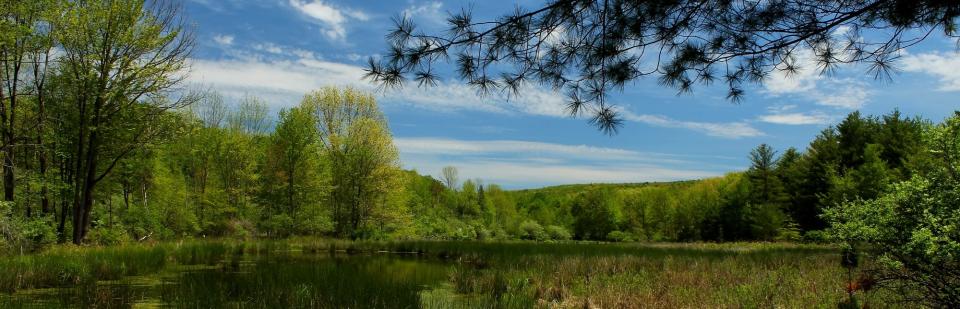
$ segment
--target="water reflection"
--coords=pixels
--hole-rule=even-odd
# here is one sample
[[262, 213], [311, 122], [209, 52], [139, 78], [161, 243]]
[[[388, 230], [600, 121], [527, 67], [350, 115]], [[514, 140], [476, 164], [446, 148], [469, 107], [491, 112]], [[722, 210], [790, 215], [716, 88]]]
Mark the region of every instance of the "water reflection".
[[416, 308], [420, 306], [420, 292], [437, 287], [446, 280], [450, 265], [440, 261], [400, 255], [355, 255], [351, 256], [316, 254], [283, 253], [249, 257], [235, 255], [216, 266], [174, 268], [156, 276], [128, 278], [112, 282], [81, 283], [71, 288], [33, 290], [21, 291], [0, 300], [0, 308], [53, 308], [74, 307], [121, 308], [144, 307], [200, 308]]

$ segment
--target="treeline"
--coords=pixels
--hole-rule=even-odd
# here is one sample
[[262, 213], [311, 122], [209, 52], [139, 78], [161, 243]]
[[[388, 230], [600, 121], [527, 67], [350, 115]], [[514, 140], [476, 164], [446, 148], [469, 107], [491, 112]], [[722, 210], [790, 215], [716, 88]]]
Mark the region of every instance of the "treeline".
[[830, 225], [821, 217], [826, 209], [847, 201], [874, 199], [892, 183], [909, 179], [919, 165], [928, 164], [930, 146], [924, 142], [924, 134], [934, 125], [923, 119], [906, 117], [896, 111], [880, 117], [864, 116], [857, 112], [851, 113], [840, 123], [824, 130], [802, 151], [792, 148], [779, 152], [764, 143], [749, 153], [751, 165], [748, 170], [710, 179], [665, 184], [569, 186], [536, 190], [521, 191], [514, 194], [519, 214], [544, 226], [553, 225], [568, 228], [576, 239], [623, 241], [659, 241], [826, 240], [823, 230]]

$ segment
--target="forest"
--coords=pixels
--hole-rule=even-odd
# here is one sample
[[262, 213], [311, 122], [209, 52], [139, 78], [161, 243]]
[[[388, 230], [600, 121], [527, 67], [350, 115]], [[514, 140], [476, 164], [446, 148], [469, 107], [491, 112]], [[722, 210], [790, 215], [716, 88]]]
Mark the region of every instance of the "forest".
[[[233, 107], [214, 91], [204, 93], [190, 106], [161, 112], [155, 119], [171, 129], [162, 136], [141, 141], [105, 169], [93, 195], [84, 241], [99, 244], [118, 244], [154, 238], [212, 237], [271, 238], [308, 235], [356, 239], [512, 240], [689, 241], [825, 241], [823, 210], [840, 202], [875, 199], [886, 185], [910, 179], [924, 163], [929, 147], [922, 138], [935, 124], [925, 119], [905, 117], [895, 111], [883, 116], [864, 116], [854, 112], [836, 125], [822, 131], [803, 152], [792, 148], [780, 152], [763, 143], [747, 154], [752, 165], [746, 170], [715, 178], [668, 183], [572, 185], [513, 191], [475, 179], [460, 180], [456, 167], [447, 167], [437, 178], [402, 169], [387, 124], [372, 95], [351, 89], [325, 88], [305, 95], [300, 105], [269, 116], [266, 102], [250, 94]], [[83, 225], [73, 217], [70, 185], [72, 156], [48, 156], [48, 153], [70, 153], [53, 142], [36, 148], [14, 147], [13, 174], [11, 199], [5, 204], [7, 219], [23, 228], [6, 228], [8, 239], [21, 239], [34, 248], [73, 239], [74, 225]], [[18, 139], [55, 141], [70, 140], [75, 130], [36, 132], [35, 128], [56, 128], [68, 124], [30, 114], [21, 116], [32, 125], [31, 130], [13, 132]], [[37, 97], [23, 96], [18, 103], [23, 110], [39, 109]], [[48, 100], [44, 109], [67, 109]]]
[[[934, 307], [960, 305], [957, 264], [960, 247], [960, 110], [944, 120], [907, 116], [896, 109], [880, 116], [854, 112], [824, 129], [804, 148], [777, 149], [762, 143], [744, 155], [750, 166], [718, 177], [671, 182], [574, 184], [512, 191], [447, 166], [438, 175], [403, 168], [388, 120], [377, 101], [378, 93], [333, 84], [304, 93], [298, 104], [272, 112], [277, 105], [250, 91], [239, 99], [186, 81], [196, 37], [176, 2], [135, 0], [93, 1], [0, 1], [0, 151], [3, 193], [0, 219], [0, 291], [70, 286], [100, 290], [61, 298], [81, 297], [81, 306], [112, 305], [102, 299], [136, 299], [139, 294], [111, 297], [120, 290], [96, 282], [158, 273], [170, 265], [185, 267], [205, 265], [208, 277], [179, 274], [177, 281], [218, 285], [251, 274], [247, 293], [274, 292], [254, 299], [277, 302], [247, 303], [252, 307], [389, 307], [390, 303], [349, 303], [386, 290], [418, 307], [449, 307], [462, 296], [501, 307], [533, 307], [549, 303], [564, 307], [593, 307], [594, 301], [614, 307], [629, 307], [648, 302], [664, 307], [768, 305], [794, 307], [859, 304], [855, 297], [881, 305], [891, 296]], [[184, 307], [219, 307], [250, 297], [215, 295], [220, 303], [182, 303], [210, 298], [185, 283], [170, 287], [190, 297], [163, 300]], [[356, 298], [336, 298], [337, 288], [318, 281], [325, 276], [348, 277], [347, 271], [363, 273]], [[343, 253], [362, 255], [353, 261], [310, 268], [289, 253], [316, 254], [327, 251], [331, 260]], [[690, 276], [710, 279], [703, 300], [686, 294]], [[437, 263], [373, 257], [382, 252], [435, 256]], [[668, 269], [658, 286], [644, 271], [620, 275], [624, 269]], [[616, 119], [600, 110], [595, 120], [607, 132], [615, 130]], [[371, 76], [389, 84], [390, 71], [371, 61]], [[377, 269], [387, 268], [412, 281], [381, 280]], [[263, 262], [260, 272], [243, 272], [245, 258]], [[785, 277], [793, 278], [781, 291], [769, 292]], [[875, 283], [896, 289], [870, 294]], [[831, 286], [806, 297], [803, 292], [818, 286]], [[0, 305], [23, 304], [0, 296]], [[316, 294], [287, 295], [290, 290]], [[254, 288], [268, 281], [277, 285]]]

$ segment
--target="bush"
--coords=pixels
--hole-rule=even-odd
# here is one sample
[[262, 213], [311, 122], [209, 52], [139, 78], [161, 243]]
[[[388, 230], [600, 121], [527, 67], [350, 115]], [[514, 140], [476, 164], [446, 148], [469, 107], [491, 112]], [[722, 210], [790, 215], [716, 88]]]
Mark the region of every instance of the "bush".
[[551, 225], [546, 228], [546, 232], [551, 240], [568, 240], [572, 238], [571, 233], [561, 226]]
[[479, 227], [476, 227], [476, 239], [480, 241], [484, 241], [492, 239], [492, 235], [491, 231], [481, 226], [477, 226]]
[[508, 232], [501, 227], [499, 226], [495, 226], [497, 227], [493, 227], [490, 231], [490, 240], [503, 240], [510, 239], [510, 236]]
[[128, 242], [129, 237], [124, 228], [119, 225], [113, 225], [112, 227], [104, 226], [99, 226], [92, 229], [86, 237], [88, 241], [96, 245], [109, 246], [119, 245]]
[[631, 234], [626, 232], [620, 231], [613, 231], [609, 233], [608, 233], [606, 238], [608, 241], [617, 242], [632, 242], [633, 238]]
[[288, 236], [292, 234], [294, 229], [294, 224], [293, 219], [289, 216], [285, 214], [279, 214], [271, 216], [266, 220], [261, 223], [263, 230], [271, 237], [284, 237]]
[[797, 224], [789, 220], [784, 226], [778, 229], [777, 236], [774, 240], [781, 241], [786, 241], [795, 242], [801, 240], [801, 233]]
[[17, 222], [11, 217], [12, 207], [10, 202], [0, 202], [0, 253], [11, 252], [18, 251], [22, 240], [22, 234]]
[[520, 225], [521, 239], [530, 240], [542, 241], [547, 240], [548, 236], [545, 231], [540, 224], [535, 221], [529, 220], [524, 222]]
[[818, 243], [823, 244], [832, 242], [831, 236], [826, 231], [818, 230], [814, 230], [812, 231], [808, 231], [803, 233], [802, 240], [808, 243]]
[[39, 251], [57, 242], [57, 234], [55, 230], [55, 225], [52, 221], [52, 217], [35, 217], [29, 219], [21, 224], [20, 229], [22, 232], [21, 234], [26, 246], [32, 251]]
[[6, 202], [0, 202], [0, 253], [10, 253], [33, 252], [41, 250], [57, 241], [57, 235], [54, 228], [54, 225], [49, 217], [34, 217], [26, 219], [20, 219], [11, 215], [12, 209], [12, 203]]

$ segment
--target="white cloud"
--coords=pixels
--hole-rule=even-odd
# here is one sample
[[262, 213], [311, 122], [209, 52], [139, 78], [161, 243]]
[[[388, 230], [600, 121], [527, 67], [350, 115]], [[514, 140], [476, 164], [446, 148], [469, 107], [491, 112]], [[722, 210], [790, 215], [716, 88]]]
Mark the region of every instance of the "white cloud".
[[767, 107], [768, 113], [759, 117], [758, 120], [764, 122], [776, 124], [791, 125], [802, 125], [823, 124], [828, 123], [833, 119], [830, 116], [820, 111], [804, 112], [793, 111], [798, 107], [795, 105], [780, 105], [780, 106]]
[[285, 50], [279, 46], [272, 43], [263, 43], [259, 44], [256, 44], [252, 46], [256, 50], [268, 52], [268, 53], [281, 55], [285, 54]]
[[320, 0], [307, 1], [301, 0], [289, 0], [289, 4], [305, 15], [310, 17], [321, 23], [327, 28], [322, 31], [324, 35], [333, 40], [342, 40], [346, 38], [346, 33], [345, 24], [351, 19], [361, 21], [365, 21], [369, 20], [369, 15], [361, 11], [349, 9], [341, 9], [327, 4]]
[[[374, 91], [376, 87], [363, 80], [364, 69], [360, 66], [316, 59], [311, 52], [288, 49], [268, 43], [253, 45], [254, 50], [285, 57], [278, 61], [256, 56], [246, 56], [233, 60], [214, 60], [194, 59], [190, 80], [195, 83], [213, 86], [227, 95], [240, 95], [253, 91], [283, 106], [295, 105], [306, 92], [325, 86], [352, 86], [363, 90]], [[376, 92], [386, 104], [396, 104], [437, 111], [478, 111], [508, 114], [521, 114], [551, 117], [569, 117], [565, 110], [564, 96], [552, 90], [531, 86], [521, 91], [521, 95], [510, 97], [498, 94], [483, 96], [477, 94], [476, 89], [463, 83], [441, 82], [437, 86], [424, 89], [411, 85], [397, 89]], [[722, 138], [737, 138], [763, 136], [762, 132], [744, 122], [711, 123], [676, 120], [665, 116], [635, 114], [623, 109], [622, 114], [625, 120], [660, 127], [687, 129]]]
[[848, 34], [852, 29], [852, 27], [846, 25], [842, 25], [837, 27], [836, 27], [832, 33], [833, 38], [834, 37], [842, 37]]
[[218, 44], [224, 46], [229, 46], [233, 44], [234, 40], [234, 36], [230, 35], [214, 35], [213, 40]]
[[940, 82], [938, 90], [943, 91], [960, 91], [960, 53], [955, 52], [949, 53], [930, 52], [926, 53], [906, 56], [902, 60], [902, 70], [909, 72], [917, 72], [937, 76]]
[[791, 125], [801, 125], [822, 124], [830, 122], [830, 117], [822, 113], [817, 112], [811, 113], [804, 113], [797, 112], [793, 113], [773, 113], [759, 117], [759, 120], [769, 123]]
[[429, 21], [436, 24], [443, 24], [445, 21], [445, 13], [441, 11], [442, 6], [442, 2], [435, 1], [419, 4], [415, 4], [413, 3], [402, 11], [402, 15], [408, 18], [416, 20], [420, 19]]
[[869, 99], [870, 93], [865, 83], [847, 78], [849, 79], [832, 79], [822, 82], [817, 90], [810, 92], [809, 95], [816, 100], [815, 102], [820, 105], [846, 109], [858, 109], [864, 106]]
[[[479, 178], [489, 182], [515, 187], [526, 187], [570, 183], [615, 183], [695, 179], [720, 175], [726, 170], [738, 167], [720, 166], [677, 159], [675, 155], [638, 152], [631, 150], [580, 145], [571, 145], [529, 141], [503, 140], [474, 141], [439, 138], [395, 138], [394, 141], [401, 153], [402, 159], [407, 168], [415, 168], [426, 174], [438, 174], [443, 167], [450, 165], [458, 167], [461, 176], [468, 178]], [[688, 166], [711, 167], [716, 170], [692, 170]]]
[[[820, 73], [814, 54], [810, 49], [803, 49], [795, 52], [795, 56], [797, 69], [791, 73], [781, 70], [774, 70], [769, 78], [764, 81], [764, 89], [770, 96], [777, 97], [788, 95], [810, 100], [818, 105], [847, 109], [857, 109], [865, 105], [871, 95], [864, 83], [848, 78], [833, 78]], [[786, 67], [782, 64], [779, 69]]]

